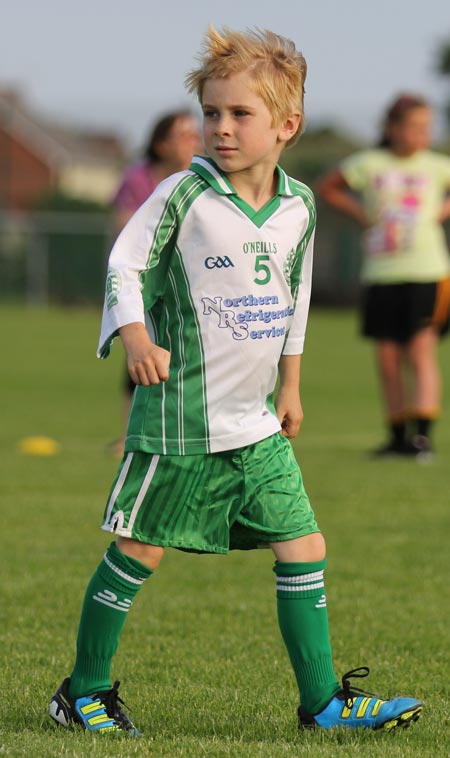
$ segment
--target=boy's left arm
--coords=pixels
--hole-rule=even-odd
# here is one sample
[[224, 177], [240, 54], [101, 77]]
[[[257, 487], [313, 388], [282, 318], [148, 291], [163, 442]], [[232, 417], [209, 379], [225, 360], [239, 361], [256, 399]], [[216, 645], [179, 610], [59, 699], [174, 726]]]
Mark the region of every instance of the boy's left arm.
[[300, 376], [301, 356], [303, 352], [306, 327], [308, 316], [312, 282], [313, 256], [315, 229], [315, 203], [310, 201], [307, 207], [309, 212], [309, 222], [305, 235], [298, 245], [296, 262], [291, 272], [291, 289], [294, 307], [293, 319], [287, 334], [278, 366], [280, 382], [275, 404], [278, 419], [282, 427], [281, 434], [288, 438], [293, 438], [297, 435], [303, 419], [303, 412], [300, 397]]
[[300, 377], [301, 355], [282, 355], [279, 364], [279, 370], [280, 382], [275, 404], [278, 419], [282, 427], [281, 434], [290, 439], [294, 438], [298, 433], [303, 417], [303, 412], [301, 403], [299, 386], [300, 382]]
[[279, 376], [280, 382], [275, 404], [278, 419], [282, 427], [281, 434], [286, 437], [292, 439], [298, 434], [303, 418], [303, 413], [300, 395], [300, 378], [301, 356], [304, 346], [305, 334], [309, 308], [312, 279], [314, 232], [314, 226], [305, 242], [305, 248], [298, 251], [298, 259], [293, 272], [293, 277], [296, 281], [293, 285], [294, 314], [291, 326], [288, 333], [278, 365]]

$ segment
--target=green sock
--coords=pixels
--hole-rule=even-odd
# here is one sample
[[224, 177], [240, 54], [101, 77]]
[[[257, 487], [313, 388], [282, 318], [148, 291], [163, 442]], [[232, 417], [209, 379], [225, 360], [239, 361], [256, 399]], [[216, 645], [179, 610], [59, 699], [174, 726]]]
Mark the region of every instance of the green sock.
[[74, 669], [71, 675], [69, 692], [70, 697], [74, 698], [111, 689], [110, 672], [111, 660], [117, 648], [121, 631], [134, 598], [143, 583], [153, 572], [140, 562], [121, 552], [115, 543], [111, 543], [87, 588], [81, 615], [77, 641], [77, 655]]
[[285, 563], [276, 561], [274, 568], [277, 578], [277, 601], [279, 625], [297, 680], [302, 704], [309, 713], [317, 715], [340, 688], [334, 673], [331, 650], [323, 576], [326, 560], [317, 562], [303, 563]]

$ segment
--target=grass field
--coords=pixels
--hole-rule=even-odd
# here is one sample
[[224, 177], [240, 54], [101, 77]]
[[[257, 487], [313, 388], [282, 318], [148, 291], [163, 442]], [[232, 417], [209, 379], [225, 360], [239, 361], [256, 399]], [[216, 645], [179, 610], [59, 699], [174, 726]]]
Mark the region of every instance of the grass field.
[[[109, 539], [98, 528], [107, 492], [117, 463], [105, 453], [105, 444], [117, 435], [120, 424], [119, 393], [122, 353], [119, 344], [107, 362], [95, 360], [99, 313], [82, 310], [28, 311], [6, 306], [0, 310], [3, 327], [1, 387], [2, 408], [0, 429], [1, 463], [0, 492], [4, 533], [2, 543], [0, 756], [224, 756], [278, 758], [282, 756], [450, 756], [449, 662], [450, 400], [434, 436], [440, 456], [431, 464], [368, 461], [365, 451], [383, 440], [371, 348], [356, 336], [356, 317], [352, 312], [312, 311], [303, 368], [302, 394], [306, 419], [295, 447], [309, 493], [328, 543], [327, 591], [336, 670], [340, 674], [361, 664], [372, 667], [366, 687], [380, 695], [412, 694], [425, 700], [424, 717], [409, 730], [389, 735], [368, 732], [298, 733], [295, 720], [296, 686], [277, 627], [271, 553], [267, 551], [223, 557], [188, 555], [169, 550], [160, 569], [141, 593], [129, 618], [112, 670], [145, 738], [134, 741], [68, 733], [54, 726], [47, 715], [49, 697], [64, 676], [70, 673], [79, 611], [86, 584]], [[17, 452], [17, 440], [38, 433], [58, 439], [62, 452], [55, 458], [24, 457]], [[450, 386], [450, 344], [444, 341], [440, 351], [446, 386]]]

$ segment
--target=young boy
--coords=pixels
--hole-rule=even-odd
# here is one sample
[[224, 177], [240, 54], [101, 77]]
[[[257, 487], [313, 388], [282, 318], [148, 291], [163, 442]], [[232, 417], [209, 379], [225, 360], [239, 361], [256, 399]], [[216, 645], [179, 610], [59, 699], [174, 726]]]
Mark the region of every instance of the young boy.
[[[368, 675], [366, 667], [345, 674], [340, 687], [333, 670], [324, 586], [325, 544], [314, 517], [289, 440], [296, 436], [303, 416], [299, 394], [300, 363], [310, 298], [315, 208], [311, 190], [286, 175], [277, 165], [281, 151], [295, 141], [303, 127], [303, 100], [306, 63], [292, 42], [269, 32], [242, 33], [209, 29], [200, 67], [187, 76], [188, 90], [197, 92], [203, 110], [206, 157], [195, 157], [190, 169], [167, 178], [130, 220], [111, 252], [99, 354], [106, 358], [113, 338], [119, 333], [127, 352], [130, 375], [138, 386], [131, 411], [124, 457], [112, 487], [102, 529], [117, 534], [88, 585], [79, 628], [75, 668], [53, 696], [49, 714], [65, 728], [77, 724], [89, 730], [140, 733], [121, 709], [117, 683], [111, 688], [110, 665], [126, 615], [141, 585], [156, 569], [167, 546], [210, 554], [269, 545], [274, 552], [279, 624], [297, 679], [302, 703], [298, 711], [299, 726], [392, 728], [417, 720], [423, 708], [419, 701], [405, 697], [384, 701], [350, 687], [349, 677]], [[278, 373], [280, 382], [276, 400], [271, 401]]]

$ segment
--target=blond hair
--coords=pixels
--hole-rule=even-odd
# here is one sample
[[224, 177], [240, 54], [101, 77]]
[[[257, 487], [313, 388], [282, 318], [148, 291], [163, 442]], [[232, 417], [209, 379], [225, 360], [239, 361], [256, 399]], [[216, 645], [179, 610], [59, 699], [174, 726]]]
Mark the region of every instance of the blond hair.
[[294, 112], [300, 111], [301, 117], [296, 134], [287, 142], [286, 146], [293, 145], [303, 131], [304, 82], [306, 78], [307, 64], [302, 54], [296, 50], [295, 44], [290, 40], [267, 30], [248, 30], [244, 33], [224, 28], [219, 32], [211, 24], [204, 39], [203, 50], [197, 59], [201, 62], [200, 67], [189, 72], [185, 80], [188, 91], [196, 93], [201, 104], [205, 82], [214, 78], [224, 78], [246, 71], [251, 73], [253, 90], [264, 102], [271, 113], [274, 125], [279, 126]]

